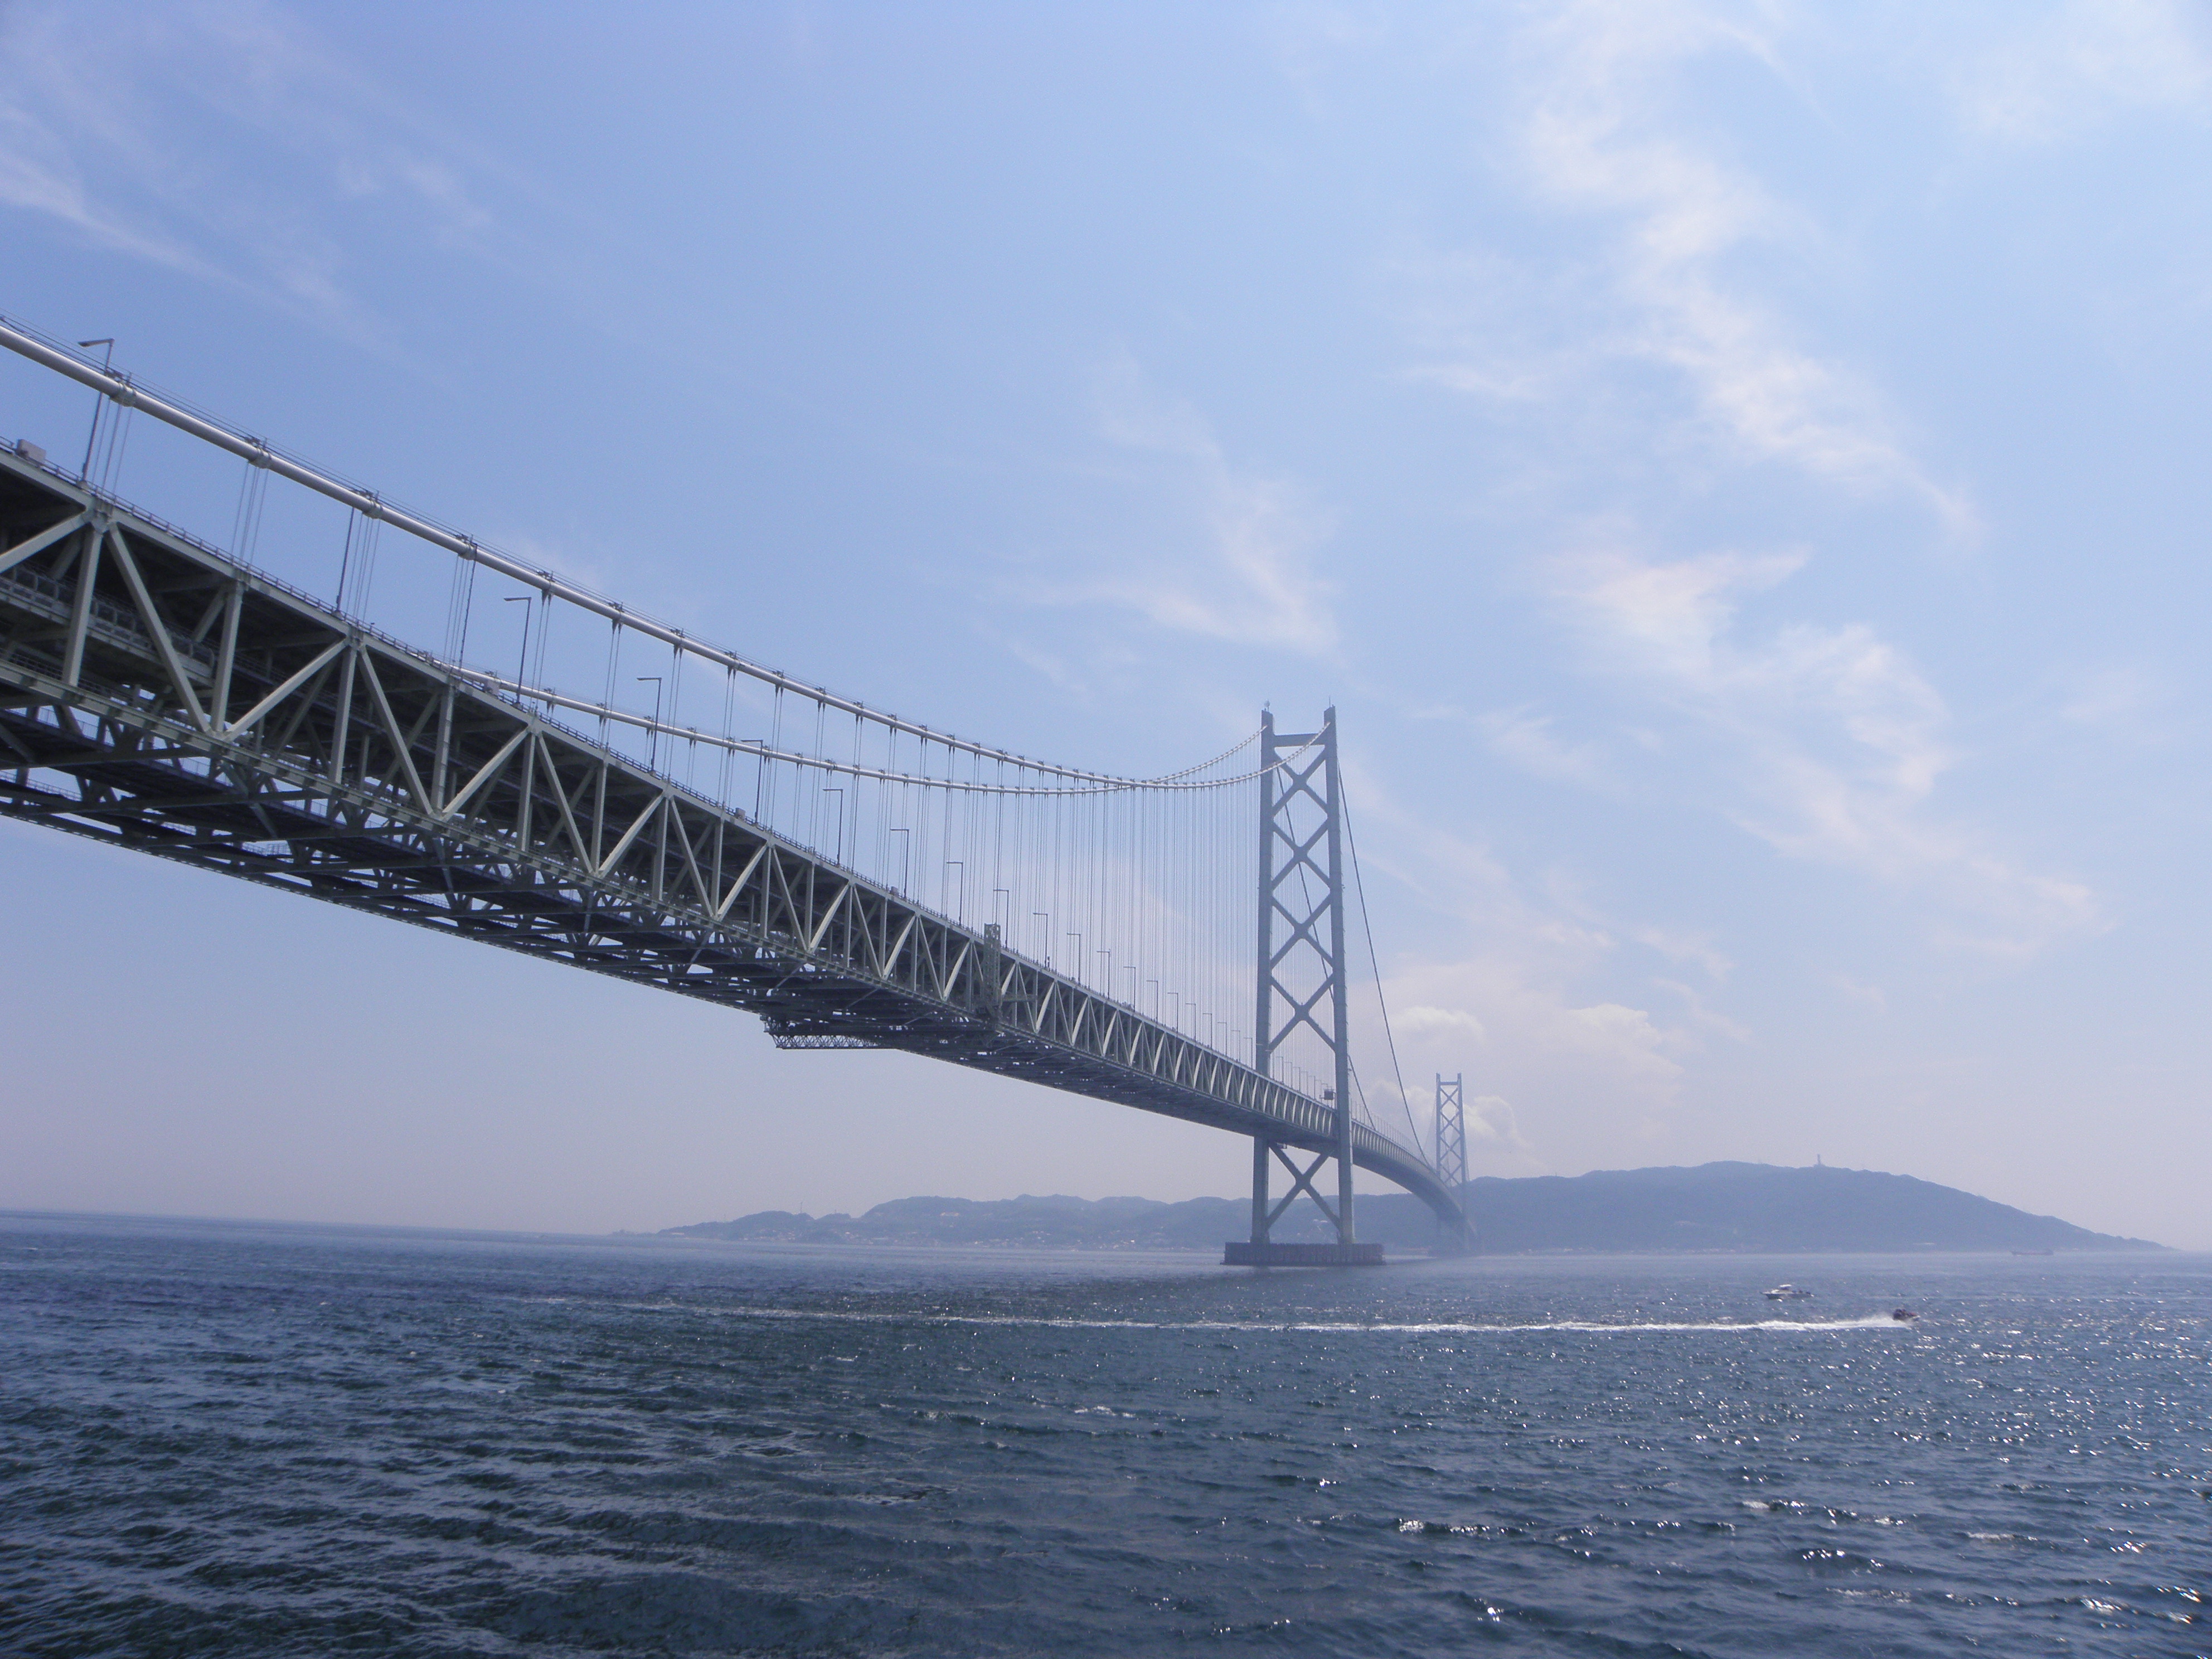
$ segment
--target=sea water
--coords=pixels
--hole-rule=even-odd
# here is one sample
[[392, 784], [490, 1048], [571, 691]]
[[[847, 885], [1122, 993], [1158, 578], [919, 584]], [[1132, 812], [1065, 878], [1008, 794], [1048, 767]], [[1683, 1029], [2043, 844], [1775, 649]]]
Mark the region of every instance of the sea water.
[[[1480, 1259], [1322, 1272], [1229, 1270], [1190, 1255], [828, 1249], [14, 1217], [0, 1218], [0, 1650], [20, 1654], [1392, 1655], [2204, 1655], [2212, 1634], [2212, 1261], [2203, 1258]], [[1783, 1277], [1814, 1289], [1810, 1302], [1770, 1304], [1761, 1291]]]

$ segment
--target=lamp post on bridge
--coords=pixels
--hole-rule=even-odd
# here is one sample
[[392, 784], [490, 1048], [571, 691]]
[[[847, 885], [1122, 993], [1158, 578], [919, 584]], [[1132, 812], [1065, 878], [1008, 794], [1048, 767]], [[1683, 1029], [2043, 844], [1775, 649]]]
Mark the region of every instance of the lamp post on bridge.
[[648, 770], [657, 770], [657, 749], [663, 687], [662, 676], [636, 677], [638, 683], [653, 683], [656, 688], [653, 725], [649, 731]]
[[[80, 481], [88, 485], [90, 467], [97, 439], [100, 421], [106, 406], [106, 392], [97, 392], [95, 398], [95, 406], [84, 462], [80, 472]], [[77, 342], [79, 348], [84, 350], [94, 346], [105, 346], [102, 371], [112, 373], [112, 358], [115, 340], [111, 337]]]
[[534, 595], [507, 596], [503, 603], [523, 603], [526, 607], [523, 617], [516, 680], [516, 696], [519, 702], [522, 694], [521, 689], [526, 681], [531, 623]]

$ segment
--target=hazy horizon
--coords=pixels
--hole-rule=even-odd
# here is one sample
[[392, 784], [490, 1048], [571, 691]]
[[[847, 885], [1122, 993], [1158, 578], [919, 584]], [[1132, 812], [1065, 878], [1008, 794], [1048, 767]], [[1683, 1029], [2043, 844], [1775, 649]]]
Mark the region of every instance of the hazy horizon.
[[[741, 1215], [704, 1217], [652, 1230], [615, 1229], [602, 1232], [485, 1228], [360, 1221], [341, 1216], [291, 1217], [40, 1209], [35, 1207], [0, 1207], [0, 1217], [42, 1218], [223, 1226], [325, 1227], [344, 1230], [483, 1233], [487, 1236], [592, 1239], [659, 1237], [684, 1235], [688, 1228], [747, 1219], [763, 1215], [795, 1215], [815, 1221], [862, 1218], [879, 1208], [902, 1203], [945, 1201], [982, 1205], [1067, 1201], [1091, 1205], [1133, 1202], [1162, 1205], [1206, 1202], [1242, 1206], [1249, 1202], [1249, 1194], [1205, 1194], [1161, 1200], [1139, 1193], [1109, 1193], [1089, 1198], [1071, 1193], [1026, 1191], [984, 1200], [950, 1191], [903, 1194], [881, 1200], [860, 1210], [811, 1212], [772, 1204]], [[1844, 1174], [1874, 1174], [1918, 1180], [1904, 1171], [1853, 1170], [1839, 1165], [1746, 1164], [1749, 1168], [1776, 1170], [1822, 1167]], [[1686, 1253], [1731, 1255], [1854, 1254], [1857, 1251], [1796, 1251], [1747, 1247], [1734, 1251], [1699, 1247]], [[1998, 1247], [1900, 1247], [1903, 1254], [1987, 1254]], [[1735, 1160], [1713, 1160], [1703, 1166], [1650, 1166], [1632, 1170], [1591, 1170], [1584, 1174], [1646, 1174], [1673, 1168], [1700, 1169]], [[2098, 1237], [2127, 1238], [2127, 1242], [2170, 1251], [2176, 1249], [2160, 1241], [2091, 1231]], [[1483, 1181], [1526, 1181], [1541, 1176], [1470, 1176], [1466, 1191]], [[1373, 1187], [1375, 1193], [1409, 1197], [1393, 1186]], [[2033, 1217], [2069, 1222], [2069, 1217]], [[1960, 1191], [1930, 1182], [1942, 1191]]]
[[[117, 366], [463, 529], [813, 683], [1020, 751], [1152, 776], [1218, 751], [1269, 704], [1288, 721], [1337, 706], [1382, 969], [1407, 1084], [1465, 1073], [1474, 1174], [1526, 1175], [1735, 1160], [1905, 1173], [2100, 1231], [2212, 1249], [2212, 1038], [2202, 1014], [2212, 892], [2199, 850], [2212, 810], [2204, 609], [2212, 305], [2212, 25], [2181, 4], [1360, 6], [404, 8], [224, 0], [178, 9], [25, 0], [0, 12], [0, 312], [68, 340], [114, 337]], [[11, 1208], [599, 1233], [787, 1209], [853, 1213], [914, 1194], [1233, 1196], [1249, 1180], [1249, 1143], [1223, 1133], [896, 1054], [778, 1052], [752, 1018], [4, 821], [11, 1053], [0, 1203]], [[118, 493], [227, 544], [239, 478], [137, 425]], [[85, 390], [0, 353], [0, 430], [76, 465], [92, 410]], [[341, 544], [274, 495], [256, 556], [322, 592]]]

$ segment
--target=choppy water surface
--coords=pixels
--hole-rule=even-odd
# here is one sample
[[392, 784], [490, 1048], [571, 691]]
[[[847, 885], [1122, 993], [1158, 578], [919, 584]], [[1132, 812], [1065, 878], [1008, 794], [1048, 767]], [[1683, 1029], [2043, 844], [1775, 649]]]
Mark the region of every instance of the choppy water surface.
[[[148, 1654], [1388, 1654], [2204, 1655], [2212, 1637], [2212, 1263], [2205, 1260], [1490, 1261], [1260, 1276], [1176, 1257], [823, 1252], [662, 1242], [544, 1242], [0, 1217], [0, 1649], [32, 1655]], [[1781, 1276], [1818, 1290], [1781, 1317], [1758, 1292]], [[1899, 1301], [1927, 1311], [1917, 1328], [1886, 1317]]]

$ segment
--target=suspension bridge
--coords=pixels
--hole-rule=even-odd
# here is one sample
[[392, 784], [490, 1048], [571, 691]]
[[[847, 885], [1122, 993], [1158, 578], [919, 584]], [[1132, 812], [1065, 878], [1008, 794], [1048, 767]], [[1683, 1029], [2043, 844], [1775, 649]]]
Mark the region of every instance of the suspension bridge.
[[[0, 344], [97, 394], [82, 465], [73, 471], [26, 439], [0, 452], [0, 813], [757, 1014], [782, 1048], [900, 1049], [1251, 1137], [1252, 1228], [1224, 1259], [1255, 1266], [1379, 1262], [1354, 1227], [1354, 1168], [1394, 1181], [1433, 1210], [1447, 1249], [1466, 1243], [1459, 1086], [1439, 1080], [1432, 1134], [1422, 1133], [1401, 1079], [1364, 1079], [1352, 1058], [1352, 913], [1366, 929], [1332, 710], [1305, 731], [1279, 731], [1271, 714], [1242, 744], [1183, 770], [1142, 779], [1058, 764], [958, 737], [830, 693], [652, 619], [318, 468], [21, 325], [0, 322]], [[150, 421], [243, 462], [231, 545], [222, 549], [121, 500], [117, 484], [134, 422]], [[271, 478], [337, 505], [344, 528], [329, 598], [274, 574], [253, 556]], [[1332, 1243], [1281, 1243], [1272, 1235], [1302, 1194], [1322, 1210]], [[446, 635], [436, 652], [418, 640], [441, 586]], [[386, 530], [441, 569], [394, 561]]]

